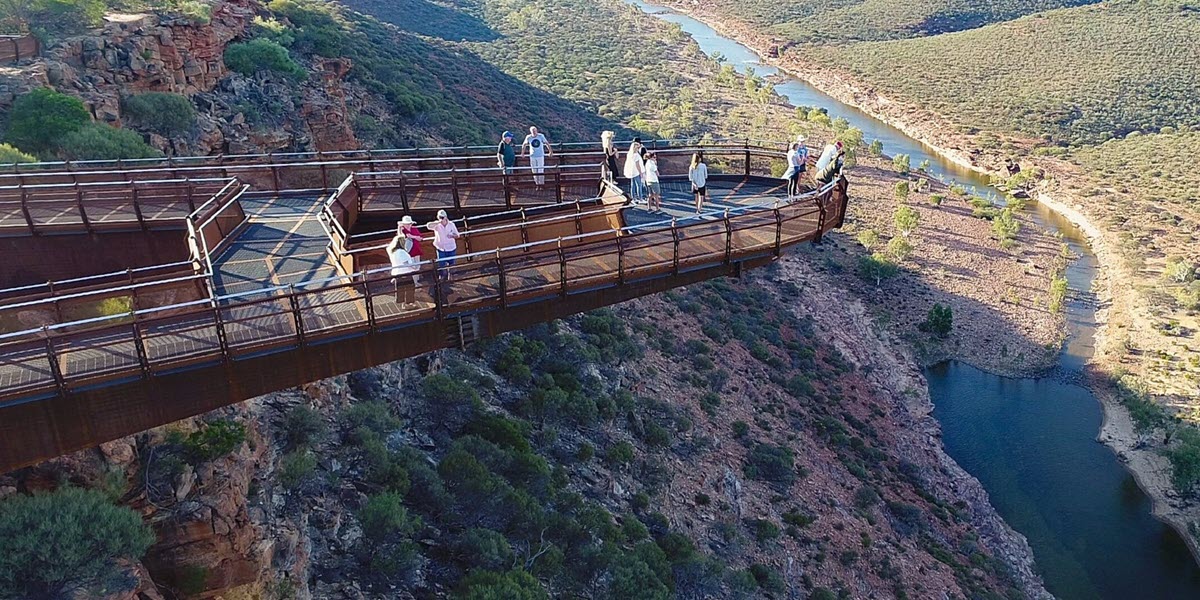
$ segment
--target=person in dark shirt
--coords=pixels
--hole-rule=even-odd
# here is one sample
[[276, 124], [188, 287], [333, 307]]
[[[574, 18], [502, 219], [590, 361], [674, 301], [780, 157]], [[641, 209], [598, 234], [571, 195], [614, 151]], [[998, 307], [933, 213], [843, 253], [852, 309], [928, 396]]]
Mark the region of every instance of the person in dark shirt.
[[502, 136], [502, 139], [497, 149], [497, 158], [499, 168], [507, 175], [511, 175], [515, 166], [516, 160], [516, 150], [513, 141], [513, 133], [509, 131], [505, 131]]

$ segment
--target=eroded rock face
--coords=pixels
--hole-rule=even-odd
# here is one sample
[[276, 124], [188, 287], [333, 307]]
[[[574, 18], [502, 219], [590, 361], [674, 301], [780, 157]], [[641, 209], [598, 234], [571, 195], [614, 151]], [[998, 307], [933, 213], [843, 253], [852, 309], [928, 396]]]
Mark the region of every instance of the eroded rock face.
[[[190, 132], [170, 138], [148, 133], [145, 141], [165, 153], [175, 156], [312, 150], [326, 151], [358, 148], [360, 144], [352, 130], [344, 82], [352, 64], [346, 59], [321, 59], [311, 66], [312, 74], [304, 83], [265, 73], [250, 78], [229, 71], [224, 62], [226, 46], [245, 37], [257, 10], [254, 0], [224, 0], [213, 3], [211, 21], [202, 24], [183, 17], [155, 14], [109, 15], [102, 30], [60, 42], [44, 51], [41, 58], [20, 67], [0, 67], [0, 112], [7, 110], [18, 96], [38, 87], [50, 87], [83, 100], [97, 121], [125, 127], [120, 105], [123, 97], [144, 92], [165, 92], [187, 96], [197, 107], [197, 120]], [[248, 119], [246, 111], [267, 114]]]

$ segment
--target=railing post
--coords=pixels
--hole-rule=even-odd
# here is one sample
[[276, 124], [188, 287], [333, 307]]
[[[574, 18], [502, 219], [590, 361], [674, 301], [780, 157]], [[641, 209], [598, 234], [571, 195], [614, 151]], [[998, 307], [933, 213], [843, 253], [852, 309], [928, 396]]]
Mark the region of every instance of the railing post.
[[228, 363], [231, 359], [231, 350], [228, 343], [227, 334], [221, 313], [220, 305], [214, 300], [212, 309], [214, 320], [214, 324], [217, 334], [219, 347], [222, 357], [223, 362]]
[[322, 156], [322, 152], [318, 151], [317, 156], [319, 162], [320, 160], [320, 166], [322, 185], [322, 189], [326, 190], [330, 189], [329, 185], [327, 169], [327, 165]]
[[751, 176], [751, 157], [749, 140], [747, 139], [745, 142], [745, 172], [744, 174], [747, 179]]
[[502, 167], [502, 183], [505, 201], [505, 206], [507, 209], [511, 209], [513, 205], [513, 201], [510, 177], [507, 167]]
[[302, 316], [300, 311], [295, 284], [290, 284], [288, 290], [288, 299], [294, 318], [298, 341], [301, 346], [307, 345], [306, 344]]
[[679, 257], [680, 242], [677, 227], [676, 217], [672, 217], [671, 222], [671, 228], [673, 239], [673, 275], [678, 275], [680, 267], [680, 255]]
[[[151, 372], [147, 350], [141, 333], [141, 329], [134, 316], [135, 321], [132, 326], [134, 336], [135, 346], [137, 353], [139, 362], [144, 378], [150, 378]], [[134, 313], [131, 310], [131, 315]]]
[[622, 241], [622, 237], [619, 235], [615, 238], [618, 252], [618, 263], [617, 268], [618, 280], [618, 284], [622, 286], [625, 282], [624, 265], [624, 254]]
[[506, 277], [506, 273], [504, 267], [500, 248], [497, 248], [495, 252], [495, 257], [498, 273], [498, 285], [500, 296], [501, 305], [504, 309], [508, 307]]
[[461, 201], [459, 193], [456, 167], [451, 167], [451, 173], [452, 197], [456, 211], [461, 211]]
[[146, 232], [147, 228], [146, 223], [140, 207], [138, 191], [138, 182], [132, 182], [130, 187], [131, 191], [132, 202], [137, 220], [141, 229]]
[[563, 203], [562, 174], [562, 168], [561, 164], [562, 160], [560, 155], [559, 160], [559, 164], [554, 173], [555, 178], [556, 198], [556, 203]]
[[[520, 229], [523, 246], [527, 246], [529, 242], [527, 227], [527, 218], [525, 210], [525, 207], [521, 207], [520, 212], [521, 224]], [[528, 252], [530, 248], [525, 247], [524, 251]], [[561, 243], [561, 237], [560, 239], [560, 245]]]
[[[364, 298], [369, 330], [373, 333], [378, 330], [376, 319], [373, 296], [371, 292], [370, 277], [368, 273], [364, 271], [363, 276]], [[415, 294], [415, 283], [414, 285], [414, 296]]]
[[273, 184], [273, 189], [277, 194], [280, 190], [280, 179], [278, 167], [273, 157], [273, 153], [268, 153], [267, 158], [271, 172]]
[[443, 293], [443, 282], [440, 271], [441, 265], [435, 262], [435, 269], [433, 274], [434, 278], [434, 291], [435, 311], [436, 319], [440, 321], [444, 320]]
[[732, 234], [731, 223], [729, 217], [729, 210], [727, 207], [724, 212], [724, 222], [726, 230], [725, 261], [724, 261], [727, 265], [731, 263], [732, 253]]
[[817, 228], [815, 236], [813, 240], [816, 243], [820, 243], [822, 239], [823, 234], [827, 217], [826, 210], [826, 204], [823, 200], [820, 195], [814, 200], [819, 210], [819, 214]]
[[92, 233], [92, 228], [83, 204], [83, 193], [77, 180], [74, 185], [77, 207], [83, 224], [88, 233]]
[[189, 214], [195, 212], [194, 193], [190, 178], [185, 177], [184, 182], [186, 193], [186, 199], [189, 210]]
[[575, 203], [576, 210], [575, 223], [576, 235], [582, 235], [583, 233], [581, 216], [583, 211], [580, 201], [577, 200]]
[[781, 255], [782, 237], [782, 216], [779, 207], [778, 201], [776, 201], [773, 211], [776, 219], [776, 236], [774, 254], [777, 258]]
[[562, 247], [562, 239], [560, 236], [558, 239], [557, 252], [560, 265], [560, 294], [564, 299], [567, 295], [567, 279], [565, 254]]
[[22, 212], [30, 231], [30, 235], [36, 235], [36, 228], [27, 204], [27, 200], [28, 191], [21, 183], [20, 194], [20, 199]]
[[64, 375], [58, 360], [58, 356], [54, 349], [51, 333], [47, 325], [43, 325], [42, 330], [46, 343], [46, 348], [48, 361], [52, 376], [58, 389], [59, 395], [65, 397], [67, 393], [67, 388]]
[[403, 209], [407, 212], [409, 210], [409, 206], [406, 189], [407, 185], [406, 178], [404, 172], [400, 171], [399, 175], [400, 183], [400, 195]]

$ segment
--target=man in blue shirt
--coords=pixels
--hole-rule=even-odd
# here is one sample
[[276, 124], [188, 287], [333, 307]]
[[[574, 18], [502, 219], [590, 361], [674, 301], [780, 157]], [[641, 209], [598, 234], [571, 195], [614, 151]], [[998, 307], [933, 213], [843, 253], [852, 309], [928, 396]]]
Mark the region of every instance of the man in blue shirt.
[[502, 139], [498, 147], [497, 152], [498, 165], [506, 175], [512, 175], [516, 162], [516, 150], [513, 141], [513, 133], [509, 131], [505, 131], [502, 136]]

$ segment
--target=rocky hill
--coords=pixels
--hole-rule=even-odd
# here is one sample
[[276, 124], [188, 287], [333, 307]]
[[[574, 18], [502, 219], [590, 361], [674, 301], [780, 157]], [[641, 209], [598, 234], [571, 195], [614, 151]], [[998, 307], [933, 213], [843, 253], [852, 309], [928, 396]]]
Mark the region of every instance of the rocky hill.
[[[998, 519], [978, 484], [944, 455], [921, 374], [877, 337], [864, 309], [799, 258], [762, 276], [705, 284], [482, 344], [466, 352], [448, 351], [306, 386], [11, 475], [0, 482], [5, 493], [34, 490], [64, 479], [82, 486], [117, 486], [122, 503], [141, 512], [159, 540], [132, 572], [149, 577], [165, 594], [202, 598], [285, 598], [434, 597], [486, 589], [482, 570], [521, 588], [513, 569], [526, 570], [540, 582], [534, 595], [618, 597], [621, 590], [642, 590], [633, 597], [946, 597], [1035, 596], [1039, 590], [1025, 543]], [[247, 434], [227, 455], [201, 461], [183, 450], [196, 433], [234, 423]], [[403, 516], [378, 521], [383, 505]], [[155, 598], [148, 590], [120, 598]]]

